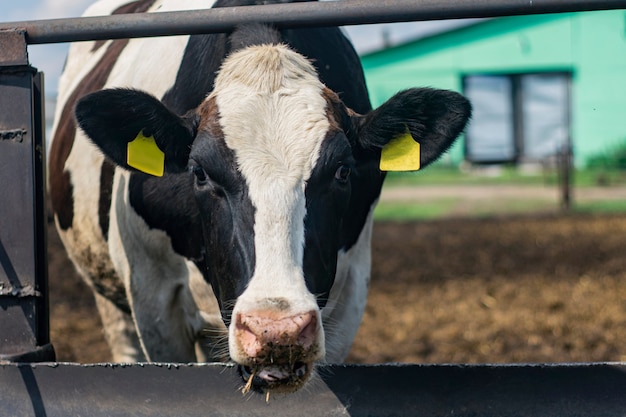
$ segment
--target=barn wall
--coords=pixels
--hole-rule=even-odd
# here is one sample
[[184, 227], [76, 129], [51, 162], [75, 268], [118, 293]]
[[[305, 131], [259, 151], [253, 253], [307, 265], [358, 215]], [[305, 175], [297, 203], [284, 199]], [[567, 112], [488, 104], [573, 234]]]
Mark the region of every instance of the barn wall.
[[576, 30], [574, 42], [577, 47], [575, 59], [578, 64], [575, 80], [576, 88], [574, 102], [573, 119], [575, 128], [577, 151], [583, 155], [590, 155], [613, 145], [626, 142], [626, 11], [618, 10], [611, 12], [587, 13], [575, 20]]
[[[626, 140], [626, 125], [623, 121], [626, 104], [626, 10], [511, 17], [494, 19], [397, 47], [363, 56], [362, 60], [374, 106], [378, 105], [400, 89], [416, 86], [430, 86], [462, 91], [462, 77], [471, 74], [501, 74], [561, 71], [572, 72], [572, 133], [577, 165], [582, 165], [589, 156], [605, 150], [612, 144]], [[459, 142], [448, 157], [448, 162], [459, 163], [463, 158], [463, 146]]]

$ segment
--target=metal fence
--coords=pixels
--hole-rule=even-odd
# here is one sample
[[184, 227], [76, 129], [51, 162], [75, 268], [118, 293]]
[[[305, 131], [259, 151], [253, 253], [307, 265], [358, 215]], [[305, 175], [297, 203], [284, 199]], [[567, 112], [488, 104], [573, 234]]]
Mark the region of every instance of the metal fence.
[[27, 62], [27, 45], [34, 44], [135, 37], [225, 32], [244, 22], [270, 22], [280, 27], [326, 26], [597, 10], [626, 9], [626, 0], [346, 0], [342, 1], [265, 5], [193, 11], [23, 22], [0, 23], [0, 400], [0, 415], [14, 416], [215, 415], [480, 415], [484, 416], [577, 415], [626, 415], [626, 364], [530, 365], [332, 366], [320, 367], [318, 380], [302, 392], [273, 399], [268, 404], [259, 396], [242, 397], [238, 390], [241, 381], [233, 367], [226, 365], [179, 365], [169, 364], [113, 365], [56, 364], [48, 333], [45, 195], [45, 144], [43, 127], [43, 79]]
[[336, 26], [379, 23], [524, 15], [563, 12], [617, 9], [626, 7], [623, 0], [406, 0], [345, 0], [341, 1], [311, 2], [211, 9], [205, 10], [81, 18], [59, 19], [25, 22], [0, 23], [0, 30], [18, 28], [25, 29], [27, 42], [33, 44], [139, 37], [226, 32], [231, 30], [238, 24], [253, 22], [272, 23], [278, 27]]

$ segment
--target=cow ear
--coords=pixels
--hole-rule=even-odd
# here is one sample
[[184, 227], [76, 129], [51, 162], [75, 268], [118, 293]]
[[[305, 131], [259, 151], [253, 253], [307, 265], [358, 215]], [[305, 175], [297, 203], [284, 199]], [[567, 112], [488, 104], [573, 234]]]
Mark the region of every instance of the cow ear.
[[[107, 89], [90, 94], [79, 100], [75, 109], [75, 115], [79, 126], [96, 146], [117, 165], [126, 169], [143, 171], [158, 176], [158, 171], [180, 172], [186, 169], [190, 150], [194, 137], [194, 122], [189, 118], [182, 118], [167, 109], [164, 104], [152, 95], [137, 90], [127, 89]], [[129, 151], [135, 153], [134, 157], [139, 163], [133, 163], [133, 155], [129, 155]], [[158, 169], [144, 169], [144, 166], [156, 166]]]
[[[471, 106], [468, 100], [458, 93], [451, 91], [422, 88], [402, 91], [394, 96], [374, 111], [356, 121], [356, 128], [361, 146], [367, 149], [384, 148], [392, 139], [407, 138], [419, 143], [419, 164], [406, 170], [418, 169], [427, 165], [434, 161], [448, 149], [463, 130], [471, 114]], [[399, 146], [400, 152], [405, 147]], [[399, 152], [394, 149], [393, 153]]]

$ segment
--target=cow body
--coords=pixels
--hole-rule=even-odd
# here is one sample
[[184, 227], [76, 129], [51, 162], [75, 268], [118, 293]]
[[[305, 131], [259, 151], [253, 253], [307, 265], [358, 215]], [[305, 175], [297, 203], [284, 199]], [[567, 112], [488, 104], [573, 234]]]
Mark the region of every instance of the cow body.
[[[456, 93], [426, 89], [405, 91], [372, 113], [360, 64], [350, 44], [336, 28], [279, 31], [266, 25], [247, 25], [227, 34], [78, 43], [72, 45], [60, 87], [50, 159], [50, 191], [57, 227], [71, 259], [94, 292], [114, 361], [172, 361], [179, 362], [235, 360], [255, 388], [288, 391], [297, 389], [308, 379], [315, 361], [341, 362], [346, 357], [364, 311], [369, 278], [372, 213], [385, 176], [378, 168], [381, 147], [404, 131], [422, 139], [422, 166], [429, 163], [448, 147], [465, 126], [470, 110], [468, 102]], [[106, 0], [95, 4], [86, 14], [153, 12], [181, 9], [174, 0]], [[149, 176], [130, 162], [128, 143], [138, 138], [154, 144], [164, 154], [163, 177]], [[184, 1], [187, 9], [210, 8], [210, 1]], [[217, 1], [212, 7], [251, 4], [255, 1]]]

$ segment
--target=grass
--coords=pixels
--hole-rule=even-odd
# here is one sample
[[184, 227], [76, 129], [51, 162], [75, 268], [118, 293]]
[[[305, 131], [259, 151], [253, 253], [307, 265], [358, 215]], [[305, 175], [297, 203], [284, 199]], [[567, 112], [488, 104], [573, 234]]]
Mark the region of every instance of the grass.
[[597, 201], [580, 203], [576, 204], [574, 210], [578, 212], [599, 213], [620, 213], [626, 212], [626, 201], [620, 200], [604, 200], [602, 201]]
[[[412, 172], [396, 172], [388, 173], [385, 185], [391, 187], [395, 186], [444, 185], [558, 185], [559, 177], [554, 169], [543, 171], [521, 171], [512, 166], [503, 166], [480, 169], [469, 172], [463, 172], [456, 168], [434, 165], [422, 171]], [[584, 169], [576, 170], [573, 174], [573, 184], [577, 187], [608, 186], [615, 185], [626, 185], [626, 172], [615, 170], [598, 169]]]
[[481, 170], [473, 173], [465, 173], [455, 168], [451, 168], [436, 166], [432, 166], [422, 171], [412, 172], [394, 172], [388, 173], [385, 185], [390, 186], [448, 185], [485, 185], [508, 184], [517, 184], [538, 185], [556, 181], [556, 176], [552, 175], [545, 178], [540, 175], [523, 175], [513, 168], [509, 167], [505, 167]]

